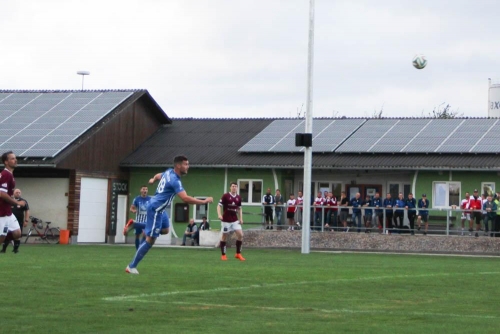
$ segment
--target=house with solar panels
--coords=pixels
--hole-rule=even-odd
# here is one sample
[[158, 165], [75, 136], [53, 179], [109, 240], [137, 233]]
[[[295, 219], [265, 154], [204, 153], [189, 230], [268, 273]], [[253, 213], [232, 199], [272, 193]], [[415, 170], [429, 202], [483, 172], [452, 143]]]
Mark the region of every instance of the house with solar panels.
[[[338, 198], [344, 189], [351, 198], [357, 192], [372, 196], [378, 191], [384, 199], [386, 193], [390, 193], [395, 199], [400, 191], [406, 196], [411, 191], [417, 199], [425, 192], [433, 208], [448, 208], [453, 205], [458, 205], [467, 191], [472, 192], [475, 188], [494, 193], [500, 180], [500, 118], [466, 118], [444, 119], [421, 118], [383, 119], [349, 118], [318, 118], [313, 121], [312, 162], [312, 183], [308, 185], [315, 196], [318, 191], [331, 190]], [[130, 186], [136, 190], [146, 178], [172, 164], [173, 156], [182, 153], [188, 157], [191, 167], [188, 175], [183, 178], [183, 184], [190, 195], [201, 198], [212, 195], [216, 200], [228, 189], [230, 181], [237, 181], [244, 204], [245, 221], [261, 222], [261, 202], [267, 188], [280, 189], [285, 197], [304, 189], [303, 178], [304, 148], [295, 146], [295, 134], [305, 132], [305, 119], [195, 119], [183, 118], [164, 125], [135, 151], [121, 162], [121, 167], [130, 169]], [[204, 214], [211, 219], [217, 219], [215, 205], [186, 207], [183, 203], [176, 202], [172, 208], [171, 217], [174, 222], [187, 221], [190, 217], [199, 221]]]
[[123, 226], [128, 213], [130, 195], [136, 197], [137, 190], [129, 188], [129, 171], [120, 167], [120, 162], [137, 149], [143, 142], [160, 128], [172, 122], [146, 90], [38, 91], [14, 91], [0, 90], [0, 146], [2, 153], [11, 150], [17, 155], [18, 166], [14, 172], [16, 184], [30, 204], [30, 214], [61, 228], [70, 230], [74, 242], [124, 242], [124, 235], [115, 231]]

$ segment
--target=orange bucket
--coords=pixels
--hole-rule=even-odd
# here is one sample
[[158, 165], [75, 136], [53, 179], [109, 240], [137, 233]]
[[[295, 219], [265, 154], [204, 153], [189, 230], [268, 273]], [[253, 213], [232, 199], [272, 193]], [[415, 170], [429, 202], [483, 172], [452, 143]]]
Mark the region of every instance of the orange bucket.
[[60, 230], [60, 234], [59, 243], [62, 244], [67, 244], [69, 243], [69, 239], [70, 231], [68, 230]]

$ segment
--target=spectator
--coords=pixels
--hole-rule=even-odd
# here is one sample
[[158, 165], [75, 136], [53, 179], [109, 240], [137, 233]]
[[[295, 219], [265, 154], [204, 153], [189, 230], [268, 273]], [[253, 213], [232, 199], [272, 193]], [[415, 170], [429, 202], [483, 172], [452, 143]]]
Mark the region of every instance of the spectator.
[[353, 224], [357, 225], [357, 232], [360, 233], [361, 229], [361, 211], [362, 201], [360, 197], [360, 193], [359, 192], [351, 199], [350, 203], [353, 208], [352, 211], [352, 218]]
[[480, 196], [478, 194], [478, 190], [474, 189], [473, 195], [470, 199], [470, 208], [472, 211], [472, 217], [476, 224], [476, 230], [475, 237], [479, 237], [479, 231], [481, 226], [482, 212], [482, 200]]
[[[328, 195], [326, 205], [328, 207], [326, 217], [326, 222], [325, 227], [329, 227], [332, 232], [336, 226], [337, 228], [337, 211], [338, 213], [337, 205], [338, 205], [336, 197], [334, 196], [332, 192], [329, 192]], [[332, 219], [332, 214], [333, 216], [333, 222]]]
[[208, 217], [204, 216], [202, 217], [202, 221], [199, 226], [197, 230], [194, 235], [194, 238], [195, 244], [199, 246], [200, 244], [199, 239], [200, 241], [200, 231], [205, 230], [207, 231], [210, 230], [210, 225], [207, 220], [207, 218]]
[[273, 229], [273, 208], [275, 201], [274, 197], [271, 193], [271, 189], [269, 188], [268, 188], [266, 193], [263, 197], [262, 203], [264, 206], [265, 221], [266, 223], [266, 229]]
[[484, 226], [484, 234], [485, 236], [488, 235], [489, 228], [488, 219], [488, 213], [485, 209], [484, 211], [484, 206], [487, 201], [487, 197], [488, 195], [486, 193], [481, 195], [482, 203], [482, 209], [483, 207], [482, 214], [482, 219]]
[[[491, 195], [488, 195], [483, 205], [483, 210], [487, 211], [486, 212], [486, 217], [484, 221], [485, 225], [485, 231], [488, 226], [489, 221], [491, 221], [491, 226], [493, 231], [496, 219], [497, 212], [497, 205], [493, 200]], [[490, 236], [494, 237], [492, 232]], [[484, 234], [487, 235], [487, 232]]]
[[386, 228], [391, 229], [393, 228], [393, 210], [394, 202], [392, 198], [390, 193], [387, 193], [386, 198], [387, 199], [384, 199], [383, 205], [385, 209], [386, 221]]
[[[25, 199], [21, 197], [21, 189], [15, 189], [13, 193], [13, 198], [18, 201], [23, 201], [26, 203], [25, 206], [11, 205], [13, 215], [15, 216], [20, 226], [21, 232], [23, 227], [26, 227], [29, 221], [29, 207], [28, 203]], [[2, 246], [1, 253], [5, 253], [9, 243], [10, 243], [10, 238], [6, 238], [3, 242]], [[17, 246], [17, 251], [20, 245], [20, 239], [14, 241], [14, 246]]]
[[282, 216], [284, 200], [281, 194], [279, 189], [277, 189], [276, 192], [275, 197], [275, 210], [277, 225], [277, 229], [280, 230], [282, 229], [282, 224], [283, 226], [282, 220]]
[[428, 228], [428, 216], [429, 201], [426, 197], [426, 194], [422, 194], [422, 198], [419, 200], [418, 205], [419, 210], [418, 215], [417, 224], [418, 222], [418, 229], [420, 232], [421, 226], [421, 222], [424, 221], [424, 230], [423, 234], [427, 236]]
[[500, 213], [498, 212], [500, 208], [500, 192], [495, 193], [495, 197], [494, 201], [497, 207], [497, 210], [495, 219], [494, 233], [494, 237], [499, 237], [500, 227]]
[[382, 232], [383, 222], [383, 208], [382, 210], [383, 204], [382, 200], [380, 197], [380, 193], [376, 191], [375, 196], [372, 200], [372, 206], [375, 207], [375, 217], [379, 232]]
[[189, 224], [188, 224], [183, 236], [183, 239], [182, 246], [185, 246], [186, 244], [186, 238], [191, 238], [192, 240], [192, 246], [196, 245], [195, 244], [195, 237], [198, 231], [198, 227], [197, 226], [194, 222], [194, 219], [190, 219]]
[[321, 191], [319, 191], [313, 203], [313, 205], [315, 208], [314, 219], [314, 223], [312, 228], [311, 226], [312, 231], [314, 229], [318, 230], [321, 229], [322, 219], [322, 214], [323, 208], [321, 207], [325, 204], [325, 200], [322, 196]]
[[[395, 202], [395, 207], [397, 208], [394, 213], [394, 221], [396, 229], [401, 229], [403, 228], [404, 220], [404, 208], [406, 205], [403, 194], [404, 193], [400, 192]], [[399, 234], [402, 231], [398, 231]]]
[[470, 196], [469, 192], [465, 192], [465, 199], [462, 200], [461, 203], [460, 207], [462, 211], [461, 220], [461, 235], [464, 235], [465, 221], [468, 221], [469, 227], [469, 234], [471, 237], [473, 230], [473, 222], [471, 218], [470, 203]]
[[297, 211], [296, 202], [295, 198], [293, 193], [289, 195], [289, 199], [287, 202], [287, 218], [289, 227], [288, 230], [293, 232], [295, 223], [294, 220], [295, 212]]
[[303, 210], [303, 195], [302, 191], [298, 191], [298, 195], [296, 199], [296, 203], [298, 210], [297, 208], [296, 213], [297, 219], [296, 220], [298, 225], [300, 225], [302, 222]]
[[410, 226], [410, 231], [411, 235], [414, 235], [414, 225], [416, 214], [416, 210], [415, 210], [417, 206], [416, 199], [414, 198], [412, 193], [410, 192], [407, 199], [406, 198], [405, 209], [407, 210], [407, 214]]
[[206, 231], [210, 230], [210, 225], [208, 221], [207, 222], [207, 218], [208, 217], [204, 216], [202, 217], [202, 221], [199, 226], [198, 230], [206, 230]]
[[373, 212], [372, 205], [373, 207], [372, 201], [369, 195], [366, 195], [365, 199], [362, 204], [363, 207], [365, 207], [364, 212], [364, 217], [365, 229], [365, 233], [369, 233], [371, 232], [372, 222]]
[[344, 232], [348, 232], [349, 228], [347, 223], [347, 219], [349, 211], [348, 207], [349, 205], [350, 204], [345, 191], [342, 191], [341, 194], [340, 206], [342, 207], [340, 210], [340, 215], [339, 219], [342, 224], [343, 224], [344, 228]]

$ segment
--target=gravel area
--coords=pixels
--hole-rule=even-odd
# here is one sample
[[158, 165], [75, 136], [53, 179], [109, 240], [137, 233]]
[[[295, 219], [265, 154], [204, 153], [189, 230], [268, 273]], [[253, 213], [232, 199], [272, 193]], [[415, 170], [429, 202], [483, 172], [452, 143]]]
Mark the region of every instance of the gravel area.
[[[500, 238], [495, 238], [484, 236], [477, 237], [463, 236], [424, 235], [420, 234], [413, 235], [407, 234], [401, 235], [397, 234], [387, 235], [376, 233], [311, 232], [311, 238], [310, 245], [311, 249], [340, 250], [379, 251], [401, 252], [444, 253], [491, 254], [500, 255]], [[267, 248], [302, 248], [302, 231], [280, 231], [258, 230], [246, 230], [244, 237], [244, 247]]]

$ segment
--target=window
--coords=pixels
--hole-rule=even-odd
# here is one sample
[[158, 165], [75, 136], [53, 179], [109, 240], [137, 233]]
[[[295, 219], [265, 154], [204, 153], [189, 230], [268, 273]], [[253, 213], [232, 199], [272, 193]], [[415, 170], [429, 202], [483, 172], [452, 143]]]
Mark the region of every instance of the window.
[[448, 207], [454, 205], [460, 206], [461, 182], [450, 182], [438, 181], [433, 183], [433, 196], [432, 198], [433, 202], [432, 207]]
[[[198, 204], [193, 206], [194, 214], [193, 214], [195, 222], [201, 222], [203, 216], [209, 217], [208, 212], [209, 208], [208, 204]], [[207, 197], [200, 197], [196, 196], [195, 198], [203, 200]]]
[[388, 191], [391, 195], [392, 200], [393, 199], [397, 199], [399, 197], [399, 193], [402, 192], [405, 199], [406, 198], [407, 198], [409, 193], [411, 192], [411, 185], [406, 183], [403, 183], [389, 182]]
[[481, 183], [482, 194], [486, 194], [490, 196], [494, 196], [496, 191], [495, 188], [495, 183], [493, 182], [485, 182]]
[[239, 195], [241, 196], [242, 202], [244, 204], [261, 204], [263, 195], [262, 192], [262, 184], [263, 184], [262, 180], [238, 180]]

